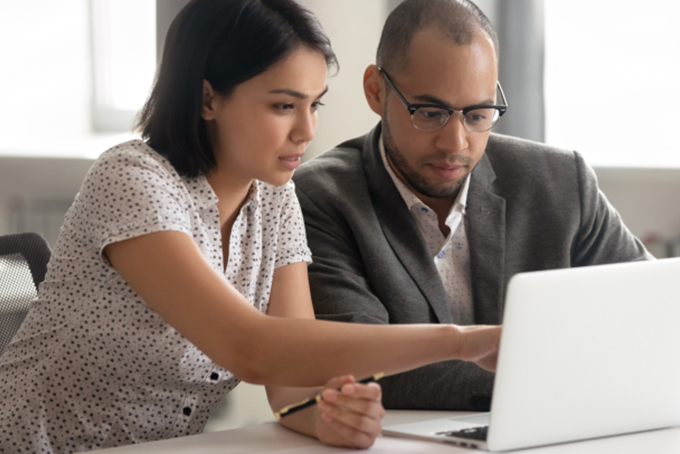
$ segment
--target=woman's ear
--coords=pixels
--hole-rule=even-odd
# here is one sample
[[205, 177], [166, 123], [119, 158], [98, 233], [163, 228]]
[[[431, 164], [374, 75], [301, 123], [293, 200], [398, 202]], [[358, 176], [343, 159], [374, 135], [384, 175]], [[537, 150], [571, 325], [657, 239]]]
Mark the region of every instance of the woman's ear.
[[369, 65], [365, 71], [363, 80], [364, 86], [364, 92], [369, 106], [374, 112], [382, 117], [383, 113], [384, 99], [386, 93], [385, 88], [384, 79], [380, 73], [379, 68], [375, 65]]
[[216, 94], [211, 85], [207, 80], [203, 80], [202, 97], [202, 106], [201, 115], [203, 119], [207, 121], [214, 120], [216, 115], [216, 104], [215, 102], [216, 98]]

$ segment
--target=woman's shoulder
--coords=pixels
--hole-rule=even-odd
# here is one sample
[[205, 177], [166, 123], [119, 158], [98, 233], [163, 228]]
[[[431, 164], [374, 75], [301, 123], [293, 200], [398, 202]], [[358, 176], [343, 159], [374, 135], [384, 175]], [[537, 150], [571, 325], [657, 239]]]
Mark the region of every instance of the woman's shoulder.
[[167, 159], [152, 148], [148, 144], [141, 140], [135, 139], [114, 146], [103, 152], [95, 162], [92, 168], [94, 170], [107, 173], [111, 172], [118, 173], [127, 171], [129, 172], [136, 168], [154, 172], [175, 179], [179, 179], [179, 176], [172, 165]]
[[115, 146], [101, 154], [88, 173], [64, 222], [75, 231], [79, 229], [95, 229], [88, 236], [98, 238], [98, 244], [110, 238], [130, 238], [133, 232], [149, 232], [159, 228], [167, 230], [172, 226], [181, 226], [184, 231], [190, 231], [191, 213], [196, 208], [182, 179], [167, 160], [141, 140], [133, 140]]
[[94, 204], [98, 207], [116, 204], [116, 209], [123, 209], [118, 205], [135, 206], [152, 205], [161, 200], [167, 201], [172, 198], [183, 203], [189, 198], [183, 180], [173, 167], [169, 161], [141, 140], [132, 140], [115, 146], [102, 153], [92, 166], [87, 175], [76, 198], [76, 202]]
[[183, 192], [184, 184], [182, 178], [167, 159], [141, 140], [132, 140], [114, 146], [102, 153], [91, 167], [85, 178], [81, 191], [93, 188], [114, 192], [134, 188], [141, 189], [161, 186], [167, 189], [173, 188], [172, 192]]

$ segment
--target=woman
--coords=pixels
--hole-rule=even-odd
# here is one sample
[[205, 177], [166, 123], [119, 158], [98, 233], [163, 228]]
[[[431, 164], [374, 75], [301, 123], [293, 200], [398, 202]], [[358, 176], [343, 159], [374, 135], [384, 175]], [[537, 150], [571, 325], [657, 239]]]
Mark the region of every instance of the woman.
[[219, 400], [241, 380], [266, 385], [270, 403], [275, 409], [323, 391], [324, 400], [317, 406], [284, 418], [282, 424], [331, 444], [359, 447], [370, 446], [379, 432], [382, 410], [379, 386], [354, 383], [354, 377], [363, 378], [377, 372], [395, 373], [436, 361], [451, 359], [473, 360], [483, 367], [493, 369], [500, 331], [498, 327], [457, 327], [452, 325], [372, 326], [315, 321], [305, 271], [311, 256], [306, 244], [302, 218], [290, 179], [315, 131], [317, 106], [326, 90], [326, 68], [336, 62], [329, 43], [314, 17], [292, 0], [194, 0], [180, 13], [170, 30], [157, 80], [139, 121], [145, 140], [123, 143], [104, 153], [92, 167], [65, 221], [38, 298], [0, 363], [0, 452], [67, 452], [100, 448], [199, 433]]

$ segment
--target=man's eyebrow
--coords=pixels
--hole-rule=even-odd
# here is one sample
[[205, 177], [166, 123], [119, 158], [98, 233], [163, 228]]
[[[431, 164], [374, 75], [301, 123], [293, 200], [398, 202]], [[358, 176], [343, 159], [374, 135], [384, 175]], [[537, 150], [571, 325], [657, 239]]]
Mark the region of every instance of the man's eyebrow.
[[[309, 95], [290, 89], [276, 89], [269, 92], [271, 94], [284, 94], [300, 99], [307, 99]], [[329, 88], [330, 87], [326, 86], [322, 93], [315, 97], [319, 98], [326, 94]]]
[[[423, 95], [418, 95], [414, 96], [414, 99], [430, 104], [442, 105], [451, 108], [453, 108], [450, 103], [437, 97], [430, 95], [425, 94]], [[490, 99], [481, 102], [473, 105], [495, 105], [494, 101]]]

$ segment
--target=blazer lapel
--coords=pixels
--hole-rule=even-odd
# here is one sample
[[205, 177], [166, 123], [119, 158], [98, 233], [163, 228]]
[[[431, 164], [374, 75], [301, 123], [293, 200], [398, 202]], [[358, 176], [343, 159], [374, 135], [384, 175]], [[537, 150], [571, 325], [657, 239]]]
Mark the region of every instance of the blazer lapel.
[[500, 324], [502, 319], [505, 279], [504, 273], [505, 253], [505, 218], [506, 206], [505, 199], [491, 192], [490, 187], [496, 177], [488, 157], [484, 155], [473, 171], [471, 180], [466, 213], [466, 229], [470, 248], [471, 274], [476, 324]]
[[450, 309], [446, 301], [445, 292], [433, 260], [429, 255], [427, 246], [412, 215], [383, 165], [378, 146], [378, 140], [380, 136], [380, 124], [371, 133], [366, 136], [363, 146], [363, 158], [369, 192], [374, 205], [374, 209], [382, 228], [384, 234], [403, 266], [407, 270], [426, 299], [440, 323], [454, 323]]

